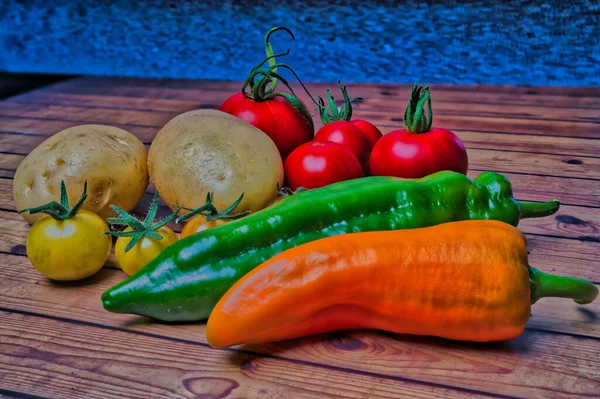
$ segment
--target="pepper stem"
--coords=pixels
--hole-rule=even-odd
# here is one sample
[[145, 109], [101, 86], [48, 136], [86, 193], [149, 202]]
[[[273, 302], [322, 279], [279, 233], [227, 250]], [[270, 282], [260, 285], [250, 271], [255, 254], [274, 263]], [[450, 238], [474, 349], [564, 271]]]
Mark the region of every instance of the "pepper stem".
[[571, 277], [553, 275], [542, 272], [534, 267], [528, 266], [531, 286], [531, 304], [533, 304], [543, 297], [553, 297], [570, 298], [579, 304], [587, 304], [591, 303], [598, 297], [599, 291], [596, 285], [588, 281], [582, 279]]
[[337, 84], [342, 93], [344, 101], [344, 105], [341, 107], [337, 107], [334, 99], [329, 90], [326, 91], [328, 101], [326, 105], [324, 98], [318, 97], [318, 102], [315, 102], [318, 108], [316, 108], [320, 115], [323, 124], [327, 124], [336, 121], [350, 121], [352, 116], [352, 102], [363, 99], [360, 97], [350, 98], [347, 93], [346, 86], [342, 86], [339, 80], [338, 80]]
[[[404, 124], [406, 129], [410, 132], [419, 134], [428, 132], [430, 129], [432, 124], [433, 116], [431, 105], [429, 86], [419, 85], [414, 83], [412, 87], [409, 101], [404, 114]], [[425, 116], [424, 111], [424, 107], [427, 102], [428, 113], [428, 117]]]
[[560, 206], [560, 202], [556, 200], [541, 203], [531, 202], [519, 202], [519, 205], [522, 219], [529, 218], [534, 218], [547, 216], [551, 215], [555, 213], [559, 210]]

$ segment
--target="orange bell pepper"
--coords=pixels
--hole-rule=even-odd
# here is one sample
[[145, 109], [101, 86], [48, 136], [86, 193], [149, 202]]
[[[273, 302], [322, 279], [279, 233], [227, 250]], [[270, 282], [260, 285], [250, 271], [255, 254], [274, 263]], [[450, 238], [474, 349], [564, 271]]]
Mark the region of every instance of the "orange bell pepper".
[[515, 338], [523, 332], [531, 313], [531, 304], [546, 296], [569, 297], [581, 304], [592, 302], [598, 296], [598, 288], [590, 282], [574, 278], [548, 275], [528, 266], [528, 254], [525, 237], [514, 226], [496, 221], [462, 221], [419, 229], [349, 234], [326, 238], [299, 246], [281, 253], [254, 269], [235, 284], [220, 300], [209, 318], [206, 333], [208, 343], [214, 347], [224, 347], [240, 344], [270, 342], [337, 330], [354, 329], [379, 329], [397, 333], [440, 336], [451, 339], [473, 341], [495, 341]]

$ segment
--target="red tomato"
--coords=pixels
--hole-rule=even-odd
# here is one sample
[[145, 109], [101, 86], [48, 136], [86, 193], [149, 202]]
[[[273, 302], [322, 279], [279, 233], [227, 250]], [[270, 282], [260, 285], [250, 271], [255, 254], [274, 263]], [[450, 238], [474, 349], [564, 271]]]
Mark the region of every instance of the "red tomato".
[[442, 170], [452, 170], [466, 175], [468, 167], [468, 159], [466, 149], [458, 137], [449, 130], [441, 128], [433, 128], [424, 133], [412, 133], [403, 128], [384, 135], [377, 143], [371, 152], [370, 161], [370, 170], [372, 175], [401, 177], [406, 178], [420, 178]]
[[314, 141], [328, 141], [341, 144], [351, 150], [363, 166], [367, 164], [370, 150], [369, 146], [369, 142], [365, 134], [351, 122], [341, 121], [334, 121], [323, 126], [317, 133], [314, 138]]
[[286, 186], [293, 190], [303, 187], [307, 189], [322, 187], [333, 183], [363, 177], [364, 175], [362, 168], [358, 160], [350, 150], [342, 145], [337, 143], [326, 141], [318, 141], [304, 144], [299, 147], [290, 154], [284, 164], [286, 181]]
[[376, 142], [383, 136], [380, 130], [376, 126], [369, 122], [364, 120], [351, 120], [350, 122], [360, 129], [364, 133], [368, 140], [369, 144], [369, 148], [371, 151]]
[[257, 102], [244, 96], [241, 91], [228, 98], [219, 108], [220, 111], [228, 113], [237, 117], [255, 126], [267, 134], [274, 142], [284, 160], [293, 150], [302, 144], [310, 141], [313, 137], [314, 133], [314, 129], [310, 122], [304, 117], [302, 113], [291, 105], [289, 101], [282, 97], [278, 96], [272, 99]]

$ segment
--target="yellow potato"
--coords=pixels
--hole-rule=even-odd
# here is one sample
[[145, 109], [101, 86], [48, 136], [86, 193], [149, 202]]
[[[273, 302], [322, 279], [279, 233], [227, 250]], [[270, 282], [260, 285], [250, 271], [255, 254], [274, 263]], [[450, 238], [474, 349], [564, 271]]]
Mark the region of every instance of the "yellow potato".
[[[148, 184], [147, 161], [147, 152], [142, 142], [130, 133], [115, 127], [99, 125], [82, 125], [66, 129], [50, 137], [33, 150], [20, 164], [15, 175], [13, 185], [13, 194], [18, 210], [39, 206], [54, 200], [60, 202], [60, 182], [64, 180], [68, 191], [70, 204], [74, 204], [82, 193], [84, 180], [88, 181], [88, 196], [82, 208], [97, 214], [105, 219], [116, 214], [108, 206], [113, 204], [127, 211], [133, 210], [142, 197]], [[22, 215], [29, 223], [33, 223], [45, 215], [24, 213]]]
[[215, 110], [196, 110], [179, 115], [166, 124], [157, 135], [149, 151], [148, 165], [151, 181], [158, 190], [162, 199], [172, 210], [178, 205], [194, 208], [204, 205], [208, 191], [214, 193], [214, 205], [220, 210], [230, 205], [244, 192], [243, 200], [234, 212], [257, 211], [263, 208], [277, 196], [276, 181], [283, 182], [283, 167], [280, 155], [273, 141], [262, 131], [246, 122], [228, 114]]

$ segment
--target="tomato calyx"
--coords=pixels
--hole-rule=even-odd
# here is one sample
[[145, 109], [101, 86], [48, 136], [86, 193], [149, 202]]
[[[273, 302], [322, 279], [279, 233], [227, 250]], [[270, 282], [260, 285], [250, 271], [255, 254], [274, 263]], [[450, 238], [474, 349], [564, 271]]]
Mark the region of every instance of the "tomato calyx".
[[[407, 131], [418, 134], [428, 132], [431, 128], [433, 117], [429, 87], [424, 85], [419, 85], [415, 82], [412, 87], [409, 101], [404, 114], [404, 124]], [[425, 103], [427, 103], [428, 113], [428, 117], [425, 116], [424, 109]]]
[[201, 207], [194, 209], [181, 206], [177, 207], [176, 213], [183, 209], [188, 210], [188, 213], [177, 218], [175, 223], [180, 223], [190, 218], [199, 214], [203, 215], [207, 221], [211, 221], [219, 219], [224, 220], [231, 220], [239, 218], [251, 213], [250, 210], [235, 214], [230, 214], [241, 202], [244, 196], [243, 192], [238, 199], [228, 207], [219, 212], [212, 202], [213, 200], [213, 193], [209, 192], [206, 198], [206, 203]]
[[288, 197], [301, 192], [307, 191], [309, 190], [303, 187], [298, 187], [295, 191], [290, 188], [280, 186], [280, 185], [279, 181], [276, 182], [278, 195], [280, 197]]
[[157, 189], [145, 219], [142, 221], [114, 205], [109, 206], [121, 217], [115, 218], [108, 218], [107, 221], [111, 224], [126, 226], [131, 228], [131, 231], [108, 231], [103, 234], [119, 237], [132, 237], [124, 251], [125, 253], [132, 249], [145, 237], [157, 240], [163, 239], [163, 236], [156, 231], [170, 222], [176, 217], [177, 212], [173, 213], [157, 223], [154, 222], [158, 208], [158, 202], [159, 194]]
[[338, 80], [337, 84], [343, 95], [344, 103], [342, 107], [339, 107], [335, 104], [335, 100], [328, 88], [326, 92], [328, 102], [326, 103], [322, 97], [318, 97], [318, 101], [314, 103], [319, 107], [314, 110], [319, 111], [320, 118], [324, 125], [336, 121], [350, 121], [352, 116], [352, 102], [363, 99], [360, 97], [356, 97], [350, 98], [348, 95], [346, 86], [342, 86], [340, 81]]
[[[275, 27], [268, 31], [265, 37], [265, 48], [267, 57], [260, 62], [259, 64], [252, 68], [247, 78], [244, 82], [241, 88], [241, 92], [245, 97], [257, 102], [271, 100], [279, 96], [284, 98], [296, 109], [302, 114], [314, 130], [314, 122], [310, 113], [302, 102], [298, 98], [290, 84], [287, 80], [278, 73], [278, 68], [288, 69], [313, 101], [315, 101], [295, 71], [289, 65], [282, 63], [277, 63], [276, 58], [289, 55], [290, 49], [283, 53], [275, 54], [269, 40], [271, 35], [277, 31], [282, 30], [290, 34], [292, 39], [296, 39], [289, 28], [281, 27]], [[291, 93], [275, 91], [278, 79]], [[262, 67], [268, 61], [269, 67]]]
[[69, 206], [68, 195], [64, 181], [61, 181], [61, 199], [59, 204], [56, 200], [49, 203], [36, 207], [23, 209], [18, 212], [20, 214], [28, 211], [31, 214], [40, 213], [44, 213], [49, 215], [56, 220], [66, 220], [75, 216], [82, 206], [87, 197], [87, 179], [84, 183], [83, 191], [77, 203], [71, 208]]

